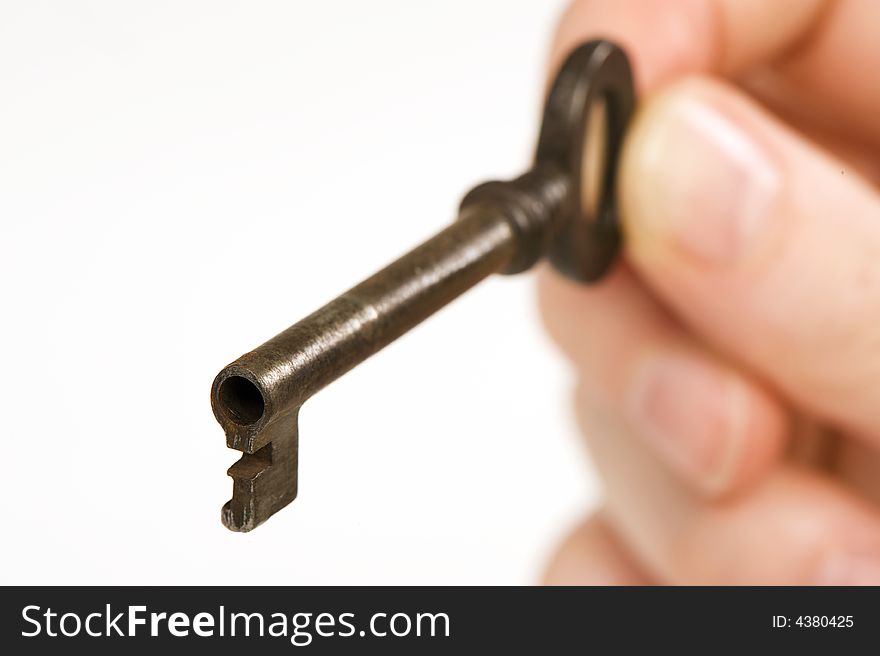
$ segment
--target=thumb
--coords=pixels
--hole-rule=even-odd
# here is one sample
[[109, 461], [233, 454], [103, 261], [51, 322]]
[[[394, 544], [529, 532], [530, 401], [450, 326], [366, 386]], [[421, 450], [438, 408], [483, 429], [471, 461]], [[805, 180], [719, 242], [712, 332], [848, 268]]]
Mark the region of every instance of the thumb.
[[621, 162], [619, 191], [629, 260], [647, 282], [685, 322], [706, 340], [776, 386], [788, 398], [832, 424], [880, 439], [880, 201], [876, 192], [850, 170], [771, 117], [733, 87], [701, 78], [678, 83], [644, 104], [630, 131]]

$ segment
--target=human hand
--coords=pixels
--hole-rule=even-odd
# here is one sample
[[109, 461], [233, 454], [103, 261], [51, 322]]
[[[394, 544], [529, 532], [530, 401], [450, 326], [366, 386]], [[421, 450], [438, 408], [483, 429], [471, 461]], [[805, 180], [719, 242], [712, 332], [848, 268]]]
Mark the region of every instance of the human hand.
[[549, 583], [800, 584], [880, 584], [880, 177], [880, 88], [875, 69], [880, 59], [880, 6], [867, 0], [690, 0], [609, 2], [577, 0], [563, 16], [554, 46], [553, 67], [580, 41], [603, 36], [620, 44], [632, 59], [641, 105], [626, 141], [618, 181], [625, 240], [625, 261], [598, 287], [581, 287], [545, 269], [540, 275], [540, 302], [548, 329], [578, 373], [577, 414], [607, 488], [604, 508], [565, 540], [547, 570]]

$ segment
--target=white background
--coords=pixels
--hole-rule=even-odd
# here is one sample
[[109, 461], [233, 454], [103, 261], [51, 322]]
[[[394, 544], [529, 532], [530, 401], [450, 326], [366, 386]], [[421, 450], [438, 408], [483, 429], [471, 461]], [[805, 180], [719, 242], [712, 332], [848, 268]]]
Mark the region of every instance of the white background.
[[154, 584], [535, 583], [554, 544], [597, 500], [597, 484], [570, 417], [568, 368], [541, 331], [530, 275], [488, 281], [308, 402], [301, 414], [300, 495], [294, 503], [249, 535], [229, 533], [220, 523], [220, 508], [232, 491], [225, 470], [235, 459], [210, 411], [209, 388], [216, 371], [450, 222], [462, 194], [477, 181], [514, 176], [527, 165], [538, 126], [545, 59], [561, 2], [529, 1], [149, 2], [3, 2], [0, 9], [0, 215], [2, 223], [2, 435], [0, 582]]

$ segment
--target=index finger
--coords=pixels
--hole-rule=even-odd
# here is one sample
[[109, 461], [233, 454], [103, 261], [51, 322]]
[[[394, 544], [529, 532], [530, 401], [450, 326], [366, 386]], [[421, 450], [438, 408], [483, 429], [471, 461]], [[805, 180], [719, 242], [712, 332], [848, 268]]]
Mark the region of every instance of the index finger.
[[569, 51], [585, 39], [604, 37], [619, 43], [631, 57], [639, 93], [647, 95], [671, 80], [690, 74], [712, 74], [749, 82], [756, 89], [773, 91], [764, 99], [803, 126], [814, 126], [860, 145], [880, 145], [880, 124], [875, 120], [880, 106], [880, 86], [866, 76], [866, 66], [880, 59], [880, 23], [877, 4], [866, 0], [777, 0], [771, 3], [760, 0], [621, 0], [615, 3], [598, 0], [574, 0], [560, 22], [551, 56], [551, 70], [555, 70]]
[[815, 25], [824, 13], [827, 0], [781, 0], [770, 3], [763, 0], [671, 0], [664, 2], [649, 0], [624, 0], [616, 2], [597, 0], [574, 0], [560, 21], [551, 55], [551, 70], [555, 70], [570, 50], [586, 39], [601, 37], [615, 41], [629, 54], [639, 93], [650, 93], [667, 82], [684, 75], [700, 73], [736, 75], [760, 63], [773, 60], [788, 50]]

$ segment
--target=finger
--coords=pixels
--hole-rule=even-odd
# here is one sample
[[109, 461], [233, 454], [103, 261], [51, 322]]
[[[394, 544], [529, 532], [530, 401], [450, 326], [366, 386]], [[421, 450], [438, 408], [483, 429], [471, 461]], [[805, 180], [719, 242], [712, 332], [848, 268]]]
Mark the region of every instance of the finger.
[[867, 130], [853, 131], [853, 122], [839, 119], [832, 100], [826, 96], [824, 105], [809, 104], [803, 99], [798, 87], [774, 71], [763, 71], [741, 82], [738, 86], [787, 124], [821, 149], [855, 168], [860, 175], [876, 187], [880, 186], [880, 144], [877, 139], [870, 139]]
[[866, 0], [778, 0], [772, 3], [761, 0], [626, 0], [611, 2], [600, 0], [578, 0], [572, 3], [560, 21], [551, 57], [553, 71], [568, 52], [585, 39], [607, 37], [621, 44], [631, 57], [640, 94], [646, 94], [679, 77], [694, 74], [709, 74], [744, 79], [757, 72], [773, 74], [774, 86], [784, 86], [792, 110], [807, 121], [880, 145], [880, 123], [875, 120], [880, 101], [880, 85], [866, 82], [865, 66], [880, 59], [880, 23], [877, 4]]
[[866, 77], [865, 64], [880, 61], [880, 6], [873, 0], [846, 0], [827, 3], [819, 20], [814, 22], [813, 32], [805, 36], [799, 47], [780, 61], [778, 69], [785, 80], [792, 109], [797, 106], [806, 119], [816, 124], [831, 127], [858, 140], [880, 146], [880, 123], [876, 120], [880, 107], [880, 85]]
[[559, 546], [551, 558], [543, 577], [543, 584], [548, 585], [644, 585], [650, 583], [648, 579], [628, 554], [600, 515], [593, 515], [574, 529]]
[[851, 171], [778, 123], [730, 86], [698, 79], [677, 84], [644, 106], [630, 131], [621, 162], [621, 208], [630, 262], [687, 324], [731, 357], [767, 379], [795, 403], [837, 427], [875, 436], [880, 424], [880, 332], [880, 278], [880, 201], [874, 191]]
[[708, 503], [689, 492], [633, 435], [632, 428], [585, 393], [579, 398], [578, 415], [608, 490], [607, 519], [635, 559], [658, 581], [676, 584], [826, 584], [847, 585], [880, 583], [880, 516], [869, 504], [811, 471], [788, 466], [779, 468], [746, 493], [722, 502]]
[[763, 474], [779, 458], [786, 433], [786, 411], [770, 393], [687, 336], [673, 319], [654, 301], [625, 268], [619, 267], [601, 286], [587, 287], [561, 280], [545, 271], [540, 278], [542, 314], [550, 334], [559, 343], [591, 386], [613, 412], [622, 414], [640, 428], [639, 434], [664, 462], [703, 494], [715, 496], [736, 491]]
[[599, 0], [575, 0], [560, 20], [551, 56], [554, 70], [569, 51], [586, 39], [602, 37], [616, 41], [629, 54], [640, 93], [647, 93], [678, 77], [695, 73], [738, 74], [758, 64], [773, 60], [791, 49], [801, 37], [810, 31], [821, 17], [827, 2], [822, 0], [785, 0], [769, 3], [762, 0], [675, 0], [660, 3], [653, 0], [626, 0], [614, 2]]
[[852, 440], [841, 439], [835, 454], [834, 471], [854, 490], [863, 497], [880, 506], [880, 451], [869, 445]]

